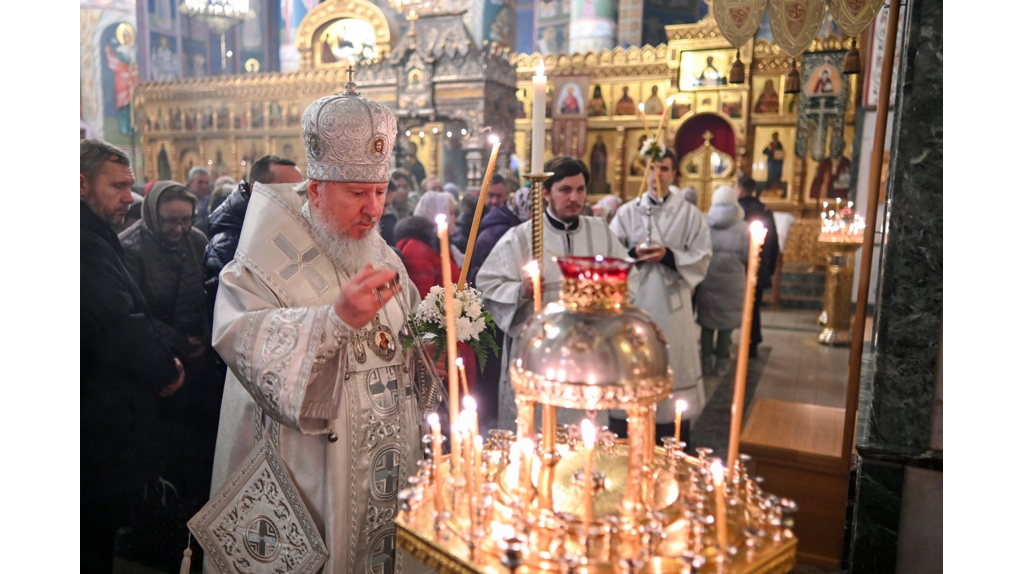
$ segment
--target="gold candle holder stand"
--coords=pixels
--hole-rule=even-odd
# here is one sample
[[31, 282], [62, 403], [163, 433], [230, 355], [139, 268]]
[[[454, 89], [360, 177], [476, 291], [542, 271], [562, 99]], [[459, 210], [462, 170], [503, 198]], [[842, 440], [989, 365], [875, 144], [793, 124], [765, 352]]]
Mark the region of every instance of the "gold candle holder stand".
[[829, 261], [826, 279], [824, 308], [819, 318], [819, 324], [823, 325], [823, 329], [818, 336], [818, 342], [823, 345], [842, 346], [849, 345], [851, 341], [851, 305], [854, 270], [854, 253], [862, 246], [862, 238], [848, 235], [835, 236], [831, 234], [822, 233], [818, 240], [829, 252]]

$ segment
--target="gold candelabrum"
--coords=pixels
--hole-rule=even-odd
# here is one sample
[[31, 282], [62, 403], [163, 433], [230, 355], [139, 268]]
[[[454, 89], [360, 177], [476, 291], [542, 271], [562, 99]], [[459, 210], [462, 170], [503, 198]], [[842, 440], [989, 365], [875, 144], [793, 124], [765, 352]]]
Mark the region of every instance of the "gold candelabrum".
[[[673, 381], [666, 340], [653, 320], [627, 303], [630, 262], [598, 256], [558, 258], [563, 277], [559, 302], [546, 305], [524, 328], [509, 371], [519, 410], [518, 431], [492, 430], [486, 443], [474, 435], [475, 424], [459, 424], [451, 434], [468, 465], [441, 453], [442, 436], [432, 416], [432, 435], [423, 438], [432, 451], [399, 495], [401, 511], [396, 519], [399, 547], [441, 573], [526, 572], [787, 572], [795, 566], [796, 539], [792, 534], [794, 503], [762, 492], [743, 455], [723, 479], [721, 463], [709, 449], [697, 449], [698, 456], [688, 455], [684, 444], [668, 437], [660, 447], [654, 443], [654, 405], [670, 396]], [[606, 428], [594, 430], [589, 418], [597, 409], [624, 409], [628, 416], [628, 437], [621, 440]], [[556, 408], [582, 409], [588, 418], [578, 426], [556, 425]], [[543, 419], [539, 437], [534, 426], [534, 406], [540, 405]]]
[[[863, 219], [852, 212], [852, 201], [848, 206], [822, 214], [822, 228], [818, 241], [829, 253], [824, 305], [818, 321], [823, 328], [818, 337], [819, 344], [839, 346], [851, 344], [851, 311], [855, 252], [862, 246], [865, 229]], [[843, 205], [837, 199], [837, 207]]]

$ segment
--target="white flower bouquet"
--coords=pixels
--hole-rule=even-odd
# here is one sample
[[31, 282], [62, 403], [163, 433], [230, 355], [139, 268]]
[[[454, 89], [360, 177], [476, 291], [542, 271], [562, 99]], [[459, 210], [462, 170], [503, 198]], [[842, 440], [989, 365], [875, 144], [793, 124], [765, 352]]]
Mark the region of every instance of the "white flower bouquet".
[[660, 162], [664, 157], [667, 150], [666, 146], [660, 142], [656, 141], [652, 138], [648, 138], [642, 145], [639, 152], [642, 157], [651, 157], [653, 153], [653, 162]]
[[[495, 324], [491, 315], [483, 310], [482, 295], [477, 289], [468, 286], [460, 291], [453, 284], [454, 298], [454, 310], [456, 330], [456, 341], [468, 344], [476, 356], [480, 373], [484, 371], [489, 351], [497, 356], [500, 352], [493, 334]], [[437, 360], [445, 354], [447, 345], [445, 314], [445, 296], [442, 286], [433, 286], [417, 307], [412, 319], [422, 336], [424, 343], [434, 343], [434, 359]], [[412, 344], [412, 339], [407, 339], [402, 342], [407, 350]]]

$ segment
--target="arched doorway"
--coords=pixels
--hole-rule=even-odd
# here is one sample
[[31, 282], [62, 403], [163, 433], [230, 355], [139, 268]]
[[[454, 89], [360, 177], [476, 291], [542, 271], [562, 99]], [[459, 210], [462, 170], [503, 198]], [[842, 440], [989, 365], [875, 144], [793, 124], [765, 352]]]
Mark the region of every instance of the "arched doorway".
[[735, 135], [729, 122], [714, 114], [698, 114], [683, 124], [677, 132], [675, 140], [675, 150], [679, 159], [679, 178], [681, 187], [691, 186], [698, 191], [698, 207], [705, 212], [709, 209], [713, 192], [717, 186], [730, 183], [734, 177], [736, 168], [735, 155]]

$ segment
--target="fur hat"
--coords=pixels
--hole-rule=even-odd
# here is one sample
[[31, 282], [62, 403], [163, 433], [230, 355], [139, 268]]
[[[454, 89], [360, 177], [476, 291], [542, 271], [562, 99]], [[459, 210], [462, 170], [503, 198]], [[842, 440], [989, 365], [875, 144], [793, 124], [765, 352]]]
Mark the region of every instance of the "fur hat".
[[712, 198], [712, 205], [738, 205], [738, 198], [737, 193], [733, 187], [726, 185], [720, 185], [714, 192]]
[[355, 83], [350, 81], [345, 86], [345, 92], [324, 97], [306, 107], [302, 122], [302, 132], [308, 163], [307, 175], [311, 180], [368, 183], [386, 183], [389, 179], [389, 165], [397, 134], [397, 123], [394, 113], [387, 107], [373, 100], [360, 96], [355, 90]]

